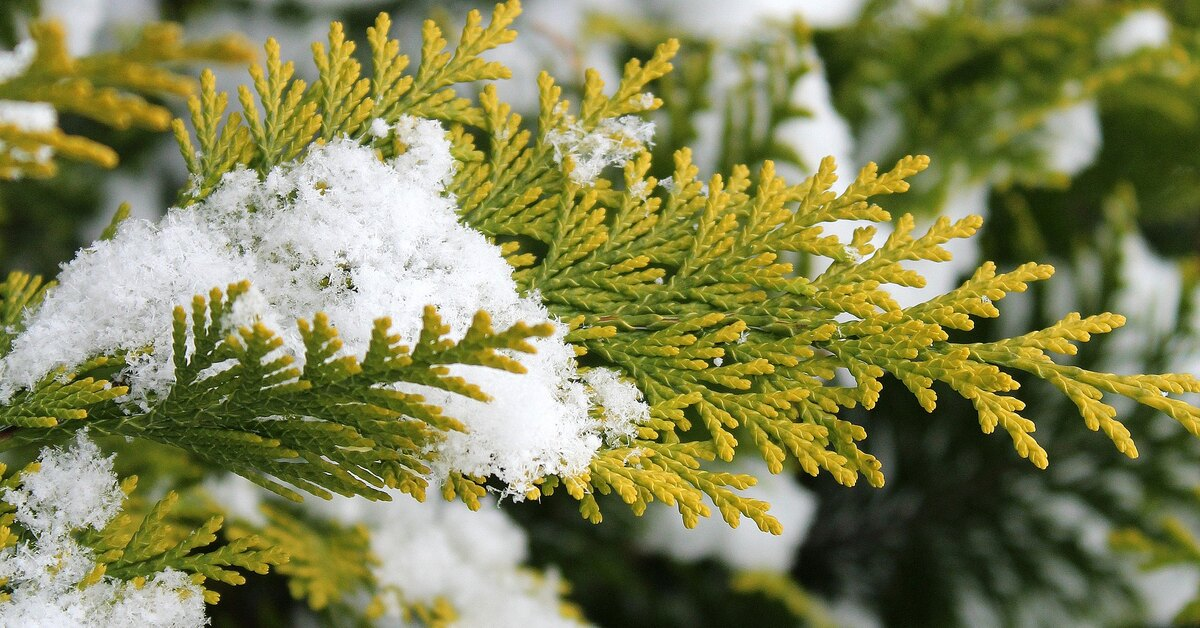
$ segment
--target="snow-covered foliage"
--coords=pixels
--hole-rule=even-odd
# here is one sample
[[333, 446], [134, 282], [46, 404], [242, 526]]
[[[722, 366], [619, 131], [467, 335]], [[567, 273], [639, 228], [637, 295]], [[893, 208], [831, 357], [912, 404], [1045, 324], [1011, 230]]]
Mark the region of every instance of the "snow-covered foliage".
[[577, 621], [563, 616], [560, 607], [560, 584], [554, 573], [543, 575], [523, 567], [527, 552], [525, 533], [494, 506], [473, 513], [461, 504], [433, 500], [423, 504], [404, 499], [387, 502], [371, 502], [361, 499], [338, 498], [329, 502], [310, 500], [312, 510], [328, 518], [350, 525], [365, 525], [370, 533], [372, 552], [379, 560], [373, 571], [381, 591], [385, 591], [386, 614], [379, 623], [390, 626], [401, 617], [401, 603], [431, 605], [439, 598], [449, 601], [458, 613], [455, 626], [496, 626], [529, 628], [580, 625]]
[[124, 498], [113, 472], [111, 458], [105, 458], [82, 431], [70, 449], [44, 449], [39, 457], [39, 468], [22, 474], [19, 486], [0, 492], [0, 499], [15, 507], [15, 520], [29, 535], [13, 546], [0, 551], [0, 579], [5, 579], [12, 592], [10, 601], [0, 603], [0, 626], [41, 626], [63, 628], [79, 626], [149, 626], [177, 628], [206, 625], [203, 594], [186, 573], [168, 569], [157, 573], [140, 586], [106, 577], [88, 586], [78, 586], [97, 568], [90, 550], [75, 540], [74, 533], [102, 529], [119, 511]]
[[817, 510], [816, 498], [789, 474], [771, 474], [761, 461], [743, 462], [740, 458], [734, 465], [737, 472], [753, 474], [759, 483], [745, 491], [746, 496], [767, 501], [771, 504], [771, 511], [784, 527], [779, 536], [763, 534], [751, 526], [730, 527], [712, 519], [702, 519], [694, 529], [681, 529], [675, 516], [667, 506], [658, 506], [647, 511], [641, 542], [646, 548], [662, 552], [679, 560], [690, 562], [706, 559], [715, 559], [736, 570], [766, 570], [784, 573], [792, 568], [797, 550], [806, 537]]
[[585, 185], [592, 183], [604, 168], [610, 165], [620, 167], [652, 143], [654, 132], [654, 124], [635, 116], [623, 116], [618, 118], [603, 118], [593, 131], [587, 131], [577, 123], [565, 129], [549, 131], [546, 135], [546, 141], [554, 147], [556, 156], [559, 161], [569, 157], [575, 166], [570, 175], [574, 182]]
[[[438, 122], [404, 118], [391, 130], [409, 149], [389, 162], [382, 162], [371, 149], [343, 139], [313, 150], [302, 162], [275, 168], [263, 180], [246, 169], [230, 173], [208, 199], [191, 207], [172, 209], [160, 224], [131, 220], [124, 223], [113, 240], [98, 243], [63, 268], [59, 284], [0, 363], [6, 384], [28, 386], [58, 365], [72, 366], [98, 354], [156, 348], [132, 358], [128, 373], [135, 401], [163, 395], [173, 383], [170, 310], [215, 287], [249, 278], [254, 289], [237, 302], [226, 323], [231, 327], [260, 321], [281, 334], [291, 352], [301, 356], [303, 345], [294, 321], [324, 311], [337, 326], [347, 353], [364, 356], [375, 318], [391, 316], [395, 331], [412, 344], [418, 337], [424, 305], [434, 304], [456, 339], [463, 336], [476, 312], [487, 311], [499, 327], [546, 321], [550, 317], [536, 298], [519, 296], [508, 263], [483, 235], [458, 223], [454, 199], [442, 193], [454, 167], [445, 133]], [[563, 339], [566, 327], [560, 324], [554, 337], [532, 341], [537, 353], [514, 355], [529, 372], [518, 374], [480, 366], [456, 366], [454, 372], [481, 387], [493, 399], [486, 403], [432, 388], [407, 386], [464, 423], [469, 432], [449, 434], [436, 472], [458, 471], [478, 475], [496, 474], [516, 496], [526, 492], [535, 480], [550, 474], [582, 474], [606, 434], [629, 434], [646, 407], [627, 402], [637, 391], [619, 392], [623, 384], [604, 381], [601, 403], [612, 398], [614, 409], [602, 420], [592, 417], [593, 395], [576, 373], [573, 350]]]

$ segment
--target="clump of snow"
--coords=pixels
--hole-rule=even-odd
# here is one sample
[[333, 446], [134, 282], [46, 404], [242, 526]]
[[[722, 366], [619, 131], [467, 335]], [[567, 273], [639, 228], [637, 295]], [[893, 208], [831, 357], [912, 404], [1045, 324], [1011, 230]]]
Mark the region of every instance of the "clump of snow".
[[1132, 11], [1125, 15], [1100, 42], [1099, 49], [1102, 55], [1109, 58], [1123, 57], [1147, 48], [1160, 48], [1166, 46], [1170, 41], [1171, 25], [1169, 18], [1156, 8], [1147, 8]]
[[383, 138], [390, 134], [391, 128], [383, 118], [374, 118], [371, 122], [369, 128], [371, 135], [377, 138]]
[[649, 408], [643, 400], [642, 392], [634, 385], [621, 379], [616, 371], [605, 368], [591, 368], [581, 376], [592, 390], [596, 404], [604, 409], [607, 420], [603, 428], [607, 443], [614, 444], [633, 438], [636, 434], [636, 427], [649, 420]]
[[734, 464], [734, 471], [749, 474], [758, 479], [758, 484], [742, 492], [745, 496], [767, 501], [771, 505], [770, 513], [783, 525], [783, 534], [776, 536], [759, 531], [754, 525], [747, 522], [737, 528], [731, 528], [718, 518], [702, 518], [694, 529], [688, 530], [679, 525], [679, 516], [672, 508], [662, 505], [652, 506], [645, 514], [645, 525], [640, 542], [647, 548], [662, 552], [682, 561], [691, 562], [709, 558], [718, 560], [736, 570], [768, 570], [785, 573], [792, 568], [797, 550], [806, 536], [816, 513], [816, 497], [787, 473], [772, 475], [760, 459], [743, 462], [739, 457]]
[[546, 133], [545, 140], [554, 148], [556, 159], [560, 162], [569, 156], [575, 166], [570, 175], [572, 180], [583, 185], [591, 184], [605, 167], [612, 165], [620, 167], [652, 143], [655, 127], [654, 123], [635, 116], [623, 116], [616, 118], [605, 118], [591, 131], [585, 131], [579, 123], [575, 122], [562, 129], [554, 129]]
[[[497, 508], [484, 508], [474, 513], [461, 504], [434, 500], [424, 503], [402, 498], [389, 502], [372, 502], [361, 499], [336, 498], [332, 501], [309, 500], [311, 510], [348, 525], [365, 525], [370, 533], [371, 551], [380, 561], [372, 568], [381, 590], [394, 590], [405, 602], [430, 604], [439, 598], [447, 599], [457, 611], [457, 626], [579, 626], [578, 622], [560, 614], [559, 581], [554, 573], [537, 574], [523, 565], [527, 557], [525, 533]], [[401, 608], [396, 597], [385, 598], [386, 614], [381, 620], [389, 625], [401, 616]]]
[[1051, 171], [1073, 177], [1091, 164], [1097, 158], [1102, 140], [1098, 106], [1094, 100], [1088, 99], [1052, 111], [1046, 115], [1036, 133], [1034, 141], [1044, 158], [1046, 167]]
[[14, 507], [15, 520], [39, 537], [50, 538], [65, 536], [69, 531], [87, 528], [100, 530], [117, 514], [124, 498], [113, 473], [111, 458], [101, 458], [98, 447], [80, 431], [73, 450], [46, 449], [40, 453], [38, 471], [24, 474], [19, 490], [4, 490], [0, 498]]
[[[443, 191], [454, 170], [449, 143], [439, 122], [404, 117], [391, 130], [408, 150], [391, 161], [381, 161], [373, 150], [342, 139], [313, 149], [303, 161], [275, 168], [264, 179], [245, 169], [229, 173], [206, 200], [190, 207], [171, 209], [158, 225], [136, 219], [123, 222], [114, 239], [96, 244], [63, 267], [58, 286], [26, 321], [26, 329], [0, 363], [4, 394], [31, 384], [56, 367], [76, 365], [95, 355], [155, 348], [134, 358], [127, 372], [134, 400], [144, 403], [167, 391], [173, 382], [170, 310], [213, 288], [249, 278], [253, 287], [224, 323], [232, 327], [257, 320], [280, 333], [288, 350], [302, 358], [303, 344], [294, 322], [324, 311], [337, 326], [346, 353], [364, 356], [376, 317], [391, 316], [394, 330], [411, 346], [419, 336], [424, 306], [434, 304], [456, 340], [464, 335], [477, 311], [488, 311], [496, 328], [551, 319], [537, 296], [522, 297], [499, 250], [480, 233], [458, 223], [455, 200]], [[629, 414], [592, 417], [593, 394], [576, 372], [573, 349], [564, 341], [565, 326], [554, 321], [554, 336], [532, 341], [537, 353], [513, 355], [528, 372], [516, 374], [478, 366], [456, 366], [450, 371], [480, 386], [493, 399], [486, 403], [427, 387], [406, 384], [401, 389], [418, 392], [466, 425], [469, 432], [448, 434], [434, 475], [453, 471], [498, 476], [515, 496], [526, 493], [541, 476], [582, 474], [609, 431], [630, 432]]]
[[0, 84], [24, 73], [32, 61], [36, 53], [36, 44], [31, 40], [23, 40], [12, 51], [0, 51]]
[[97, 446], [80, 431], [71, 449], [44, 449], [39, 456], [40, 468], [22, 475], [19, 486], [0, 492], [0, 499], [14, 506], [15, 521], [31, 533], [30, 539], [0, 551], [0, 578], [5, 578], [12, 592], [10, 601], [0, 603], [0, 626], [98, 627], [120, 625], [186, 627], [206, 625], [202, 591], [184, 573], [168, 569], [156, 573], [141, 587], [106, 576], [85, 589], [78, 586], [96, 567], [91, 551], [77, 542], [71, 534], [88, 529], [100, 530], [118, 513], [124, 498], [112, 469], [112, 460], [101, 456]]

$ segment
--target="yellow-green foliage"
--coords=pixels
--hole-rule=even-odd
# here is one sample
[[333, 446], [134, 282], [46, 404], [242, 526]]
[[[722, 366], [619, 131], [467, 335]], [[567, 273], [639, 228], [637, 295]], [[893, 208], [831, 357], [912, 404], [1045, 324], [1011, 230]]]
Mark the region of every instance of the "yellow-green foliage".
[[290, 593], [295, 598], [305, 600], [310, 608], [320, 611], [343, 602], [345, 596], [352, 593], [374, 590], [374, 581], [371, 570], [376, 561], [369, 553], [369, 537], [363, 526], [349, 528], [330, 522], [317, 522], [292, 509], [276, 504], [264, 504], [262, 508], [266, 523], [257, 529], [244, 522], [238, 522], [226, 528], [226, 536], [234, 541], [249, 537], [260, 539], [263, 547], [278, 548], [286, 552], [287, 560], [275, 570], [287, 578]]
[[[159, 96], [189, 96], [195, 89], [195, 80], [170, 69], [173, 64], [196, 61], [249, 61], [253, 54], [240, 38], [232, 36], [197, 42], [186, 42], [178, 25], [166, 23], [148, 25], [142, 29], [137, 38], [121, 50], [74, 58], [67, 51], [63, 26], [54, 21], [34, 22], [29, 27], [30, 38], [36, 46], [36, 55], [25, 72], [0, 83], [0, 100], [41, 102], [51, 105], [56, 111], [86, 117], [117, 129], [137, 127], [155, 130], [165, 130], [172, 119], [169, 109], [146, 99]], [[53, 176], [57, 169], [54, 160], [40, 157], [48, 150], [58, 156], [108, 167], [116, 166], [117, 155], [111, 148], [84, 137], [66, 134], [59, 129], [36, 131], [0, 121], [0, 179]]]
[[[313, 46], [320, 77], [311, 88], [293, 77], [294, 69], [268, 41], [265, 67], [250, 70], [255, 87], [238, 92], [246, 114], [223, 115], [228, 101], [207, 72], [191, 105], [194, 140], [180, 120], [173, 125], [192, 176], [181, 202], [194, 203], [211, 192], [223, 175], [241, 163], [263, 172], [334, 136], [357, 138], [386, 157], [406, 150], [394, 139], [368, 134], [371, 119], [393, 124], [404, 114], [447, 122], [458, 167], [451, 186], [465, 223], [500, 242], [522, 288], [538, 293], [551, 312], [567, 323], [582, 367], [614, 367], [639, 386], [650, 407], [650, 419], [631, 442], [601, 451], [581, 477], [546, 478], [530, 497], [551, 494], [559, 485], [579, 501], [585, 518], [601, 520], [599, 494], [613, 493], [640, 514], [654, 499], [677, 506], [687, 526], [710, 514], [705, 495], [732, 526], [744, 515], [769, 532], [781, 529], [765, 503], [737, 493], [755, 482], [750, 476], [708, 470], [705, 461], [733, 459], [738, 443], [753, 445], [774, 474], [793, 464], [814, 476], [823, 469], [841, 484], [884, 484], [880, 462], [861, 447], [866, 430], [838, 416], [843, 408], [874, 408], [887, 375], [899, 380], [932, 412], [940, 392], [952, 391], [973, 402], [984, 432], [1004, 429], [1020, 455], [1045, 468], [1049, 456], [1035, 440], [1011, 371], [1023, 371], [1053, 383], [1079, 406], [1086, 427], [1104, 432], [1129, 457], [1138, 452], [1104, 393], [1128, 397], [1173, 417], [1194, 433], [1200, 432], [1200, 410], [1166, 395], [1200, 390], [1196, 378], [1180, 375], [1109, 375], [1054, 363], [1048, 353], [1073, 354], [1075, 343], [1122, 325], [1119, 315], [1069, 316], [1049, 328], [995, 343], [955, 343], [952, 333], [999, 314], [993, 303], [1051, 275], [1051, 267], [1029, 263], [1000, 274], [990, 262], [959, 288], [922, 305], [901, 309], [885, 285], [922, 286], [925, 280], [903, 262], [949, 260], [945, 242], [974, 235], [982, 219], [938, 220], [921, 234], [907, 215], [878, 250], [870, 244], [876, 228], [860, 227], [848, 242], [824, 233], [822, 224], [845, 220], [888, 222], [892, 216], [874, 201], [909, 189], [908, 180], [929, 166], [926, 157], [905, 157], [887, 171], [868, 164], [841, 194], [833, 192], [836, 165], [829, 158], [804, 182], [785, 182], [768, 161], [756, 170], [741, 165], [702, 181], [688, 149], [676, 152], [670, 185], [650, 177], [651, 157], [645, 152], [627, 163], [620, 180], [581, 184], [571, 178], [574, 163], [549, 141], [557, 132], [597, 132], [611, 118], [640, 115], [663, 104], [645, 90], [669, 71], [678, 43], [668, 40], [646, 62], [631, 61], [609, 95], [596, 72], [586, 74], [581, 102], [573, 106], [548, 75], [539, 76], [540, 110], [535, 126], [528, 125], [486, 85], [475, 102], [458, 96], [453, 85], [506, 77], [507, 69], [478, 55], [516, 36], [508, 27], [519, 11], [516, 0], [498, 5], [488, 26], [473, 12], [452, 51], [434, 22], [426, 22], [420, 61], [412, 75], [383, 14], [368, 35], [374, 73], [365, 77], [339, 24], [330, 29], [329, 46]], [[218, 291], [175, 313], [176, 386], [146, 411], [118, 406], [119, 387], [96, 387], [122, 356], [108, 356], [73, 375], [57, 373], [4, 408], [5, 433], [33, 443], [70, 419], [103, 431], [173, 444], [212, 466], [236, 472], [287, 497], [298, 498], [283, 482], [324, 497], [332, 492], [384, 498], [387, 486], [424, 498], [429, 447], [445, 431], [463, 427], [424, 401], [380, 386], [404, 380], [480, 398], [473, 384], [445, 376], [446, 364], [467, 363], [516, 370], [502, 350], [528, 351], [527, 338], [551, 333], [546, 325], [493, 332], [484, 313], [458, 345], [439, 339], [446, 332], [431, 309], [416, 348], [401, 347], [381, 319], [364, 360], [335, 356], [340, 343], [323, 315], [299, 323], [306, 350], [303, 371], [275, 352], [279, 338], [262, 325], [223, 337], [215, 323], [243, 285], [226, 297]], [[485, 479], [453, 476], [442, 491], [477, 508]], [[829, 269], [810, 277], [797, 272], [788, 258], [829, 257]], [[214, 375], [208, 367], [229, 358], [238, 365]], [[11, 298], [28, 300], [27, 290], [14, 284]]]

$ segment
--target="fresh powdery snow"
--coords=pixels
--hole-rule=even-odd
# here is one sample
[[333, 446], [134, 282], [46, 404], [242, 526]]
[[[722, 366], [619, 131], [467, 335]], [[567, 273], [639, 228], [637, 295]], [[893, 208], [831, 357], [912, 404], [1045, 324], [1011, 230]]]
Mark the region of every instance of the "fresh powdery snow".
[[23, 474], [17, 488], [0, 490], [0, 499], [14, 507], [15, 521], [31, 533], [31, 538], [0, 551], [0, 576], [11, 590], [11, 600], [0, 604], [0, 625], [57, 627], [154, 626], [180, 628], [206, 625], [202, 590], [183, 572], [167, 569], [150, 576], [142, 587], [108, 577], [83, 589], [76, 586], [97, 567], [89, 549], [76, 542], [71, 533], [103, 529], [119, 510], [124, 497], [113, 472], [111, 458], [102, 457], [96, 446], [80, 431], [71, 449], [43, 449], [38, 470]]
[[[132, 402], [147, 403], [172, 385], [171, 309], [215, 288], [248, 278], [253, 286], [226, 324], [244, 324], [257, 320], [280, 333], [287, 349], [302, 358], [303, 345], [294, 321], [324, 311], [336, 325], [347, 353], [364, 356], [375, 318], [390, 316], [394, 330], [411, 344], [419, 335], [423, 307], [434, 304], [455, 338], [462, 338], [478, 310], [489, 312], [496, 328], [552, 320], [536, 296], [521, 296], [500, 251], [480, 233], [458, 223], [454, 198], [443, 191], [454, 167], [444, 129], [435, 121], [405, 117], [389, 129], [373, 123], [374, 134], [396, 133], [409, 150], [390, 161], [381, 161], [372, 149], [343, 139], [312, 149], [303, 160], [275, 168], [263, 179], [246, 169], [229, 173], [208, 199], [187, 208], [172, 208], [160, 223], [126, 220], [113, 240], [97, 243], [64, 266], [57, 286], [33, 315], [0, 366], [4, 398], [61, 365], [74, 366], [97, 354], [156, 347], [128, 368]], [[535, 480], [548, 474], [573, 475], [583, 472], [602, 443], [627, 436], [648, 412], [633, 386], [595, 370], [583, 377], [577, 372], [572, 348], [564, 341], [565, 326], [557, 322], [551, 338], [532, 340], [536, 354], [514, 354], [528, 372], [515, 374], [478, 366], [457, 366], [451, 371], [480, 386], [493, 399], [487, 404], [434, 389], [403, 384], [467, 425], [468, 433], [449, 433], [434, 473], [439, 476], [451, 470], [499, 477], [514, 496], [527, 492]], [[601, 417], [592, 411], [595, 405], [614, 406]]]
[[585, 131], [578, 122], [562, 130], [551, 130], [546, 135], [546, 141], [553, 146], [557, 160], [561, 161], [568, 156], [572, 159], [574, 166], [570, 176], [574, 182], [585, 185], [591, 184], [605, 167], [612, 165], [620, 167], [650, 144], [654, 133], [655, 124], [635, 116], [624, 116], [616, 118], [603, 118], [593, 131]]

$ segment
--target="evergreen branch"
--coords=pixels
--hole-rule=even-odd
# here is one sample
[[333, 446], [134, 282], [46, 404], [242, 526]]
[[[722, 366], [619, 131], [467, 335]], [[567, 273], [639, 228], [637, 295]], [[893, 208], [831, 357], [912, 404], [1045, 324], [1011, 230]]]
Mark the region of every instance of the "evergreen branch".
[[252, 55], [242, 39], [231, 36], [200, 42], [184, 42], [179, 26], [172, 24], [151, 24], [144, 27], [130, 46], [121, 50], [75, 58], [67, 51], [65, 30], [57, 21], [30, 23], [29, 33], [37, 54], [22, 73], [0, 83], [0, 100], [27, 101], [30, 106], [48, 108], [49, 120], [0, 124], [0, 178], [50, 177], [58, 170], [53, 156], [83, 161], [109, 168], [116, 166], [117, 154], [107, 146], [82, 137], [66, 134], [57, 127], [55, 112], [76, 114], [121, 130], [133, 127], [164, 131], [170, 122], [169, 109], [147, 100], [147, 96], [187, 96], [195, 90], [195, 80], [167, 69], [166, 65], [186, 61], [208, 60], [225, 62], [249, 60]]

